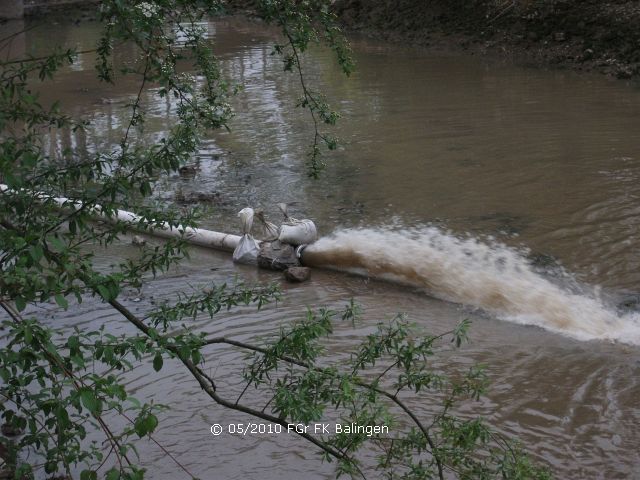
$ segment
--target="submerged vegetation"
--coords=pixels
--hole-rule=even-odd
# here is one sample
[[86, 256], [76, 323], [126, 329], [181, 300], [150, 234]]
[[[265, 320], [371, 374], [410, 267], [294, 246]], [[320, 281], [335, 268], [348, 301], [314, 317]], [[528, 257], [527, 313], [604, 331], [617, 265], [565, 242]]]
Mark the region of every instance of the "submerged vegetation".
[[[163, 399], [135, 399], [125, 386], [120, 375], [140, 361], [150, 362], [160, 376], [166, 359], [175, 359], [214, 403], [280, 426], [330, 421], [373, 428], [327, 433], [295, 432], [328, 461], [336, 462], [336, 474], [377, 478], [549, 478], [548, 472], [532, 463], [518, 445], [492, 431], [481, 419], [456, 417], [457, 404], [478, 399], [488, 384], [482, 367], [456, 372], [437, 359], [465, 343], [468, 322], [445, 334], [431, 335], [418, 330], [401, 316], [381, 326], [338, 360], [325, 356], [322, 344], [333, 332], [336, 322], [358, 322], [359, 308], [353, 301], [340, 313], [318, 307], [270, 339], [248, 343], [224, 336], [211, 338], [191, 327], [188, 320], [251, 303], [258, 308], [281, 297], [276, 286], [211, 286], [194, 295], [184, 294], [177, 301], [161, 303], [142, 317], [133, 313], [119, 299], [124, 288], [139, 288], [145, 281], [177, 264], [188, 255], [182, 239], [166, 241], [161, 247], [145, 246], [140, 255], [106, 270], [95, 265], [92, 246], [110, 247], [130, 226], [117, 221], [116, 210], [122, 208], [142, 213], [137, 229], [148, 233], [164, 224], [195, 227], [200, 216], [197, 208], [186, 213], [157, 207], [150, 200], [158, 178], [177, 172], [197, 152], [200, 139], [212, 129], [227, 128], [232, 112], [227, 99], [236, 89], [221, 74], [213, 47], [197, 22], [220, 11], [222, 4], [215, 0], [159, 0], [144, 2], [102, 1], [99, 15], [105, 28], [96, 49], [98, 78], [109, 84], [136, 77], [140, 83], [118, 145], [89, 154], [69, 148], [59, 159], [48, 153], [41, 138], [50, 128], [86, 129], [85, 121], [66, 115], [60, 105], [41, 102], [38, 94], [64, 65], [72, 64], [78, 52], [57, 47], [44, 57], [9, 58], [0, 62], [0, 177], [5, 186], [0, 193], [0, 305], [3, 310], [3, 338], [0, 353], [0, 411], [8, 429], [22, 433], [15, 442], [3, 442], [5, 465], [18, 478], [140, 479], [146, 476], [135, 449], [136, 439], [154, 436]], [[324, 130], [340, 117], [307, 83], [299, 60], [311, 43], [324, 42], [332, 48], [345, 75], [353, 70], [349, 49], [337, 26], [328, 1], [261, 0], [258, 5], [260, 16], [282, 28], [282, 41], [273, 52], [300, 81], [301, 96], [295, 105], [308, 109], [314, 128], [308, 160], [310, 176], [321, 174], [323, 149], [334, 149], [337, 141]], [[130, 333], [116, 336], [106, 324], [96, 331], [63, 331], [40, 320], [34, 307], [54, 303], [61, 309], [70, 309], [94, 296], [121, 314], [132, 327]], [[204, 362], [204, 351], [213, 348], [236, 348], [251, 354], [239, 375], [245, 386], [238, 396], [220, 389]], [[160, 97], [172, 96], [177, 102], [175, 127], [154, 145], [145, 144], [145, 106], [140, 94], [152, 85]], [[114, 52], [124, 43], [135, 45], [139, 56], [122, 64], [114, 61]], [[408, 409], [405, 397], [422, 395], [432, 406], [429, 415]], [[112, 221], [101, 225], [93, 221], [97, 210]], [[187, 478], [193, 477], [188, 466], [175, 459]], [[12, 37], [0, 38], [0, 49], [8, 49]], [[60, 207], [53, 196], [74, 198]], [[21, 461], [20, 452], [30, 452], [29, 461]], [[389, 426], [389, 433], [374, 430], [376, 426]]]

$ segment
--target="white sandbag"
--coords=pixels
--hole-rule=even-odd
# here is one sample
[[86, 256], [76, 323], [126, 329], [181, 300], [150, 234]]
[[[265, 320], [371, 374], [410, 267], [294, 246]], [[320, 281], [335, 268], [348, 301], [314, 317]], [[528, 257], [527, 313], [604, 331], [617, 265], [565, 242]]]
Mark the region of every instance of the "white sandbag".
[[238, 214], [241, 220], [241, 225], [243, 234], [238, 244], [233, 253], [233, 261], [237, 263], [250, 264], [256, 264], [259, 251], [259, 245], [250, 233], [253, 222], [254, 210], [251, 208], [243, 208]]
[[233, 261], [237, 263], [248, 264], [256, 264], [259, 252], [259, 246], [255, 239], [249, 234], [244, 234], [241, 238], [236, 248], [233, 253]]
[[288, 211], [288, 205], [284, 203], [276, 204], [285, 217], [285, 222], [281, 225], [278, 239], [283, 242], [294, 246], [313, 243], [317, 240], [317, 230], [313, 221], [308, 219], [298, 220], [289, 216]]
[[253, 208], [248, 207], [242, 209], [238, 214], [241, 220], [242, 234], [249, 234], [251, 230], [253, 222], [254, 212]]
[[265, 216], [263, 210], [258, 210], [255, 212], [255, 216], [262, 225], [264, 233], [264, 240], [269, 242], [277, 240], [279, 236], [279, 228], [273, 223], [268, 221]]
[[267, 221], [266, 220], [263, 226], [264, 228], [265, 240], [268, 241], [274, 241], [278, 239], [279, 237], [279, 229], [276, 225], [271, 222]]
[[308, 219], [298, 220], [292, 219], [290, 218], [288, 222], [282, 224], [280, 228], [279, 240], [284, 243], [290, 244], [294, 246], [313, 243], [317, 240], [317, 230], [313, 221]]
[[277, 206], [283, 214], [285, 218], [285, 221], [289, 221], [290, 219], [289, 215], [288, 214], [288, 205], [285, 203], [279, 203], [275, 206]]

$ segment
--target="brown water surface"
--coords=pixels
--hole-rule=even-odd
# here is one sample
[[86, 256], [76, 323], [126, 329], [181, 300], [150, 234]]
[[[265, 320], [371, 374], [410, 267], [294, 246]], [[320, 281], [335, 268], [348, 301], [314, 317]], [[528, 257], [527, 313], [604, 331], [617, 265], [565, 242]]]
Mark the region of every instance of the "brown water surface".
[[[472, 343], [453, 360], [461, 365], [473, 362], [488, 363], [493, 387], [480, 403], [470, 406], [503, 432], [519, 436], [538, 459], [550, 465], [560, 479], [640, 479], [640, 368], [638, 315], [615, 312], [615, 303], [640, 289], [640, 245], [637, 234], [640, 223], [640, 88], [601, 77], [520, 68], [475, 58], [384, 44], [371, 39], [353, 38], [358, 71], [349, 80], [340, 75], [327, 50], [313, 49], [304, 61], [309, 82], [324, 91], [343, 115], [338, 132], [344, 147], [327, 158], [329, 166], [319, 181], [309, 180], [304, 162], [311, 134], [307, 113], [292, 107], [300, 93], [296, 77], [281, 72], [281, 65], [270, 53], [278, 33], [261, 25], [236, 18], [206, 23], [226, 75], [246, 88], [232, 101], [237, 113], [230, 133], [216, 132], [207, 137], [196, 160], [201, 168], [193, 178], [175, 176], [157, 186], [157, 197], [170, 203], [192, 195], [217, 193], [208, 227], [238, 232], [236, 212], [245, 205], [262, 206], [275, 216], [274, 203], [295, 201], [293, 215], [314, 218], [324, 236], [345, 227], [376, 227], [367, 240], [385, 232], [432, 244], [424, 253], [423, 279], [409, 288], [326, 271], [314, 271], [311, 283], [285, 287], [286, 301], [259, 314], [250, 307], [196, 322], [206, 332], [247, 339], [275, 331], [282, 323], [300, 317], [306, 305], [342, 306], [353, 296], [365, 307], [365, 319], [359, 327], [340, 326], [328, 349], [337, 355], [381, 321], [401, 311], [430, 331], [443, 331], [465, 318], [473, 319]], [[159, 376], [142, 364], [126, 376], [129, 387], [141, 398], [154, 398], [173, 407], [162, 420], [157, 439], [201, 478], [331, 478], [334, 467], [321, 463], [314, 451], [287, 435], [269, 437], [211, 436], [211, 423], [248, 422], [250, 418], [215, 407], [177, 365], [168, 364]], [[64, 108], [93, 122], [85, 137], [65, 131], [54, 132], [47, 141], [52, 153], [73, 145], [91, 151], [114, 146], [128, 119], [125, 106], [137, 92], [132, 80], [111, 88], [94, 80], [94, 56], [84, 53], [43, 95], [61, 99]], [[145, 311], [153, 302], [189, 285], [234, 279], [273, 281], [280, 277], [233, 265], [225, 255], [196, 250], [192, 261], [125, 299], [134, 310]], [[99, 34], [95, 23], [64, 23], [28, 31], [19, 48], [33, 55], [45, 53], [54, 39], [83, 49], [92, 47]], [[62, 316], [55, 312], [55, 323], [92, 329], [106, 322], [117, 332], [130, 328], [106, 307], [89, 301]], [[174, 123], [175, 104], [157, 97], [152, 87], [143, 97], [151, 112], [146, 131], [157, 139]], [[143, 447], [143, 459], [153, 479], [182, 479], [182, 472], [152, 443]], [[241, 357], [236, 351], [215, 348], [206, 358], [213, 374], [224, 383]], [[541, 297], [527, 296], [529, 289], [553, 300], [549, 315], [535, 311]], [[133, 252], [125, 243], [104, 256], [104, 263]], [[521, 253], [527, 248], [539, 266], [531, 268]], [[399, 259], [404, 252], [383, 246], [384, 253]], [[125, 59], [135, 53], [123, 47], [117, 54]], [[614, 338], [627, 344], [581, 339]], [[505, 276], [501, 258], [507, 258], [509, 278]], [[406, 243], [416, 257], [416, 244]], [[452, 257], [470, 259], [450, 264]], [[446, 275], [454, 265], [456, 277]], [[378, 265], [366, 265], [373, 274]]]

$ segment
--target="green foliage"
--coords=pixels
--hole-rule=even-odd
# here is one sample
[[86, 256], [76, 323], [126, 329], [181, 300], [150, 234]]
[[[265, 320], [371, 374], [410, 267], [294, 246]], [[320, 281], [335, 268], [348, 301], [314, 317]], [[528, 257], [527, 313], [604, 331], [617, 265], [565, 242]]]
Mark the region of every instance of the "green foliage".
[[[0, 192], [0, 293], [5, 341], [0, 349], [0, 412], [3, 421], [24, 432], [11, 448], [33, 452], [38, 461], [12, 465], [17, 479], [38, 475], [69, 475], [79, 470], [81, 479], [144, 479], [135, 447], [137, 439], [153, 436], [163, 404], [137, 401], [126, 389], [121, 376], [142, 361], [161, 375], [167, 361], [181, 364], [197, 385], [218, 405], [244, 412], [273, 423], [310, 422], [330, 416], [363, 425], [398, 425], [393, 436], [371, 438], [365, 435], [302, 436], [322, 451], [326, 460], [337, 460], [337, 473], [359, 476], [363, 467], [356, 456], [371, 447], [380, 454], [378, 467], [389, 478], [442, 478], [443, 471], [465, 478], [547, 478], [519, 450], [494, 434], [479, 420], [459, 420], [451, 412], [460, 398], [479, 398], [487, 382], [481, 369], [460, 373], [454, 381], [430, 362], [448, 336], [458, 348], [466, 337], [467, 323], [443, 336], [424, 336], [400, 317], [367, 336], [346, 361], [333, 365], [324, 355], [323, 341], [333, 333], [336, 313], [327, 309], [309, 310], [302, 321], [286, 326], [264, 346], [243, 343], [230, 337], [206, 338], [187, 321], [241, 305], [261, 306], [281, 298], [276, 286], [215, 285], [162, 302], [140, 319], [119, 302], [123, 289], [141, 287], [146, 280], [174, 266], [188, 255], [182, 238], [143, 248], [135, 259], [123, 259], [110, 269], [95, 267], [94, 250], [113, 245], [131, 226], [117, 219], [117, 209], [134, 210], [142, 215], [135, 228], [143, 232], [197, 225], [200, 211], [179, 212], [154, 205], [151, 195], [159, 178], [174, 173], [197, 152], [200, 138], [211, 129], [227, 128], [232, 113], [228, 100], [235, 93], [223, 76], [210, 44], [197, 23], [223, 6], [218, 0], [162, 0], [146, 1], [102, 0], [99, 13], [104, 29], [95, 49], [97, 77], [112, 84], [127, 76], [141, 79], [137, 96], [129, 106], [131, 115], [118, 143], [109, 150], [88, 153], [69, 148], [54, 156], [43, 144], [43, 134], [54, 127], [86, 132], [87, 122], [64, 114], [58, 104], [45, 105], [38, 94], [62, 67], [74, 63], [77, 52], [54, 48], [48, 56], [0, 60], [0, 181], [8, 187]], [[329, 44], [346, 75], [353, 70], [349, 48], [335, 23], [329, 0], [260, 0], [259, 13], [282, 28], [286, 43], [273, 47], [287, 69], [300, 78], [302, 96], [297, 105], [309, 110], [315, 129], [309, 160], [311, 175], [317, 176], [322, 167], [320, 145], [336, 149], [336, 140], [320, 128], [334, 126], [339, 117], [320, 94], [307, 86], [301, 64], [302, 55], [313, 43]], [[137, 334], [113, 335], [106, 324], [94, 331], [59, 331], [38, 319], [34, 305], [69, 309], [91, 297], [108, 305], [135, 327]], [[228, 399], [205, 370], [203, 350], [217, 344], [255, 353], [244, 369], [245, 389], [237, 399]], [[160, 97], [171, 96], [177, 101], [175, 126], [153, 145], [145, 144], [146, 110], [140, 96], [151, 83]], [[398, 397], [403, 392], [427, 394], [427, 399], [443, 407], [427, 424], [410, 411]], [[240, 401], [252, 385], [267, 403], [263, 410], [255, 410]], [[120, 44], [134, 45], [138, 56], [124, 65], [113, 57]], [[342, 322], [356, 322], [361, 309], [352, 301], [342, 315]], [[115, 428], [108, 419], [125, 418], [127, 426]], [[0, 40], [0, 52], [8, 48], [8, 39]], [[96, 224], [97, 212], [109, 221]], [[99, 433], [105, 442], [89, 441]]]
[[342, 70], [348, 76], [355, 70], [350, 48], [336, 22], [336, 15], [330, 11], [331, 0], [306, 0], [301, 2], [293, 0], [258, 0], [257, 4], [259, 13], [268, 21], [275, 22], [281, 27], [287, 43], [274, 45], [273, 55], [278, 55], [282, 57], [284, 71], [294, 71], [298, 74], [303, 94], [296, 104], [299, 107], [308, 109], [314, 126], [314, 137], [308, 153], [309, 167], [309, 175], [316, 178], [325, 166], [321, 158], [323, 145], [329, 150], [336, 150], [338, 139], [320, 129], [322, 125], [334, 126], [340, 117], [339, 113], [332, 110], [323, 95], [308, 86], [303, 74], [301, 56], [310, 46], [324, 40], [332, 49]]
[[[281, 330], [277, 338], [269, 339], [264, 347], [240, 346], [255, 352], [252, 362], [245, 368], [244, 375], [246, 382], [262, 392], [269, 391], [269, 399], [266, 405], [276, 417], [292, 422], [308, 424], [331, 419], [345, 425], [357, 424], [364, 427], [387, 426], [391, 432], [373, 436], [365, 432], [338, 432], [319, 437], [329, 449], [336, 449], [338, 456], [325, 451], [327, 460], [338, 459], [337, 473], [364, 477], [365, 466], [358, 458], [359, 451], [376, 452], [378, 475], [387, 478], [443, 478], [450, 475], [465, 479], [512, 478], [545, 479], [550, 478], [545, 470], [532, 464], [517, 445], [511, 443], [492, 431], [481, 418], [461, 419], [451, 413], [458, 404], [479, 399], [488, 384], [482, 367], [472, 367], [468, 371], [452, 372], [435, 359], [439, 353], [451, 352], [448, 342], [460, 347], [469, 324], [466, 320], [451, 331], [438, 335], [425, 335], [402, 316], [381, 324], [348, 354], [348, 358], [336, 361], [324, 355], [323, 341], [332, 335], [337, 312], [321, 309], [317, 312], [308, 311], [305, 319]], [[441, 407], [433, 413], [419, 416], [406, 406], [413, 396], [414, 403], [419, 397]], [[355, 321], [354, 312], [355, 305], [351, 301], [341, 319]]]

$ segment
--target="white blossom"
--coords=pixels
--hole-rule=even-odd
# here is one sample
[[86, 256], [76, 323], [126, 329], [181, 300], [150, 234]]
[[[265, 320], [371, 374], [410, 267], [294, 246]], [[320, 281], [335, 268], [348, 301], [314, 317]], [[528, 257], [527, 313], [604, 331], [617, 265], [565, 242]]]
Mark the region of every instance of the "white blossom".
[[145, 17], [150, 18], [158, 14], [159, 9], [157, 5], [152, 3], [146, 2], [141, 2], [137, 7], [143, 14]]

